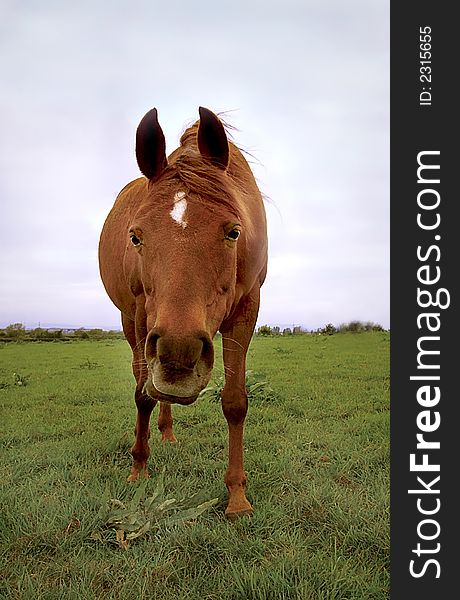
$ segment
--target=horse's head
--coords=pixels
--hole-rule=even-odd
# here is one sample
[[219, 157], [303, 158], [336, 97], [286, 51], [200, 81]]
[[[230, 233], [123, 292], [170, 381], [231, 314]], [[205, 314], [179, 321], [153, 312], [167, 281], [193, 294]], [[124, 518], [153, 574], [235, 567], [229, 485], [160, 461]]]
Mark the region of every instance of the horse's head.
[[165, 139], [158, 122], [156, 108], [146, 114], [138, 127], [136, 139], [136, 156], [141, 171], [147, 178], [140, 209], [133, 215], [128, 232], [128, 259], [132, 266], [130, 286], [136, 296], [144, 296], [148, 331], [145, 343], [145, 354], [149, 375], [144, 389], [150, 396], [174, 403], [191, 404], [209, 381], [214, 361], [213, 338], [222, 322], [231, 311], [235, 299], [237, 275], [237, 246], [245, 242], [235, 191], [227, 174], [230, 148], [224, 128], [218, 118], [209, 110], [201, 108], [199, 126], [192, 128], [195, 138], [172, 154], [168, 165], [165, 153]]

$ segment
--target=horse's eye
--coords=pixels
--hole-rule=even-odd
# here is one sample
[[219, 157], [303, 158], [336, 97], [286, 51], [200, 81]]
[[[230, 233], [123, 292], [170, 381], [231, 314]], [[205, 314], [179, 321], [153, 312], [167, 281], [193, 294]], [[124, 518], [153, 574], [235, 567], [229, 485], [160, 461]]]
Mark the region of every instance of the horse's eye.
[[142, 242], [141, 241], [134, 233], [131, 233], [130, 236], [131, 241], [134, 246], [140, 246]]
[[232, 229], [225, 237], [230, 240], [235, 241], [239, 238], [241, 231], [238, 229]]

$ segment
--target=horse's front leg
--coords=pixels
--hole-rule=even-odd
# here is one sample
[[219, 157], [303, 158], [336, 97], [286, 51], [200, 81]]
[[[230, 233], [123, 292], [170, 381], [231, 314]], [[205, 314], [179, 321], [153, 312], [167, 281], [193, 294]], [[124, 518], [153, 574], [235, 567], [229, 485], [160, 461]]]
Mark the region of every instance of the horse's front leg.
[[225, 512], [227, 517], [232, 518], [248, 514], [252, 514], [252, 507], [246, 497], [246, 474], [244, 470], [243, 459], [243, 441], [244, 425], [247, 409], [247, 397], [246, 390], [239, 384], [233, 383], [226, 384], [221, 394], [223, 412], [228, 423], [229, 441], [228, 466], [224, 479], [229, 493], [228, 505]]
[[252, 336], [257, 316], [259, 304], [259, 290], [257, 289], [245, 300], [237, 318], [232, 324], [222, 328], [225, 377], [225, 385], [221, 393], [222, 409], [228, 424], [229, 440], [228, 468], [225, 475], [225, 481], [229, 494], [228, 506], [225, 512], [226, 516], [231, 519], [244, 515], [252, 514], [252, 507], [246, 496], [246, 475], [243, 462], [243, 443], [244, 425], [248, 404], [245, 378], [247, 350]]
[[136, 310], [135, 319], [133, 320], [122, 314], [123, 331], [132, 349], [132, 367], [134, 376], [136, 380], [135, 401], [137, 409], [137, 415], [135, 429], [135, 441], [131, 451], [133, 458], [133, 464], [127, 481], [135, 481], [140, 477], [148, 477], [147, 463], [150, 453], [150, 449], [148, 441], [150, 436], [150, 429], [149, 425], [151, 413], [157, 402], [144, 392], [144, 386], [148, 376], [148, 371], [144, 353], [144, 346], [147, 333], [146, 327], [145, 300], [144, 296], [137, 296], [136, 301]]
[[147, 461], [150, 455], [149, 439], [150, 435], [150, 429], [149, 424], [151, 413], [157, 402], [142, 391], [143, 385], [141, 389], [136, 388], [135, 400], [137, 408], [137, 416], [135, 430], [135, 442], [131, 450], [133, 458], [133, 464], [127, 481], [135, 481], [141, 476], [148, 478]]

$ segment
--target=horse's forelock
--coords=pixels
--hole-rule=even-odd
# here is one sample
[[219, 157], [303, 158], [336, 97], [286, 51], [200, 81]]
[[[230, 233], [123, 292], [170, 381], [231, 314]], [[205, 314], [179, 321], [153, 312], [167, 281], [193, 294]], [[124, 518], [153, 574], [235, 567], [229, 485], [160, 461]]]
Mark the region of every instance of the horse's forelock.
[[181, 190], [194, 194], [201, 203], [210, 207], [214, 206], [223, 208], [238, 219], [241, 219], [244, 213], [244, 207], [237, 185], [225, 172], [204, 160], [199, 153], [190, 149], [186, 149], [177, 155], [165, 170], [156, 188], [160, 196], [166, 195], [170, 196], [173, 188], [180, 184]]

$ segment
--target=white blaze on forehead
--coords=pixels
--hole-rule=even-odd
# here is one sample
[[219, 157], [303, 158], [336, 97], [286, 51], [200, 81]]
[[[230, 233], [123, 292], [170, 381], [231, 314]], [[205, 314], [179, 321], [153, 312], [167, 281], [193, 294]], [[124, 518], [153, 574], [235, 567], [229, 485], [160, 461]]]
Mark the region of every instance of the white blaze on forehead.
[[173, 220], [184, 228], [187, 226], [187, 222], [185, 218], [185, 214], [187, 207], [187, 202], [185, 198], [186, 194], [182, 191], [180, 191], [175, 193], [174, 200], [174, 205], [170, 213]]

